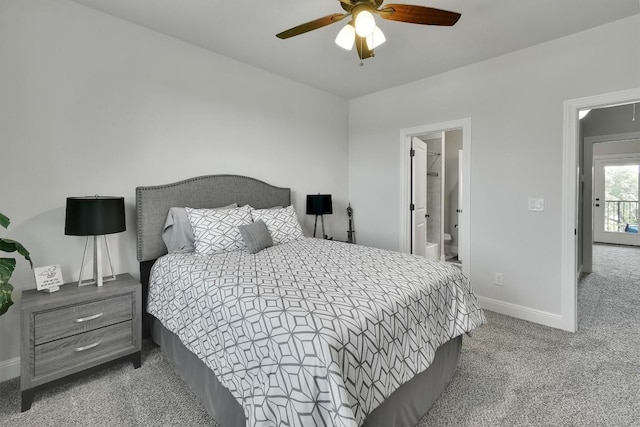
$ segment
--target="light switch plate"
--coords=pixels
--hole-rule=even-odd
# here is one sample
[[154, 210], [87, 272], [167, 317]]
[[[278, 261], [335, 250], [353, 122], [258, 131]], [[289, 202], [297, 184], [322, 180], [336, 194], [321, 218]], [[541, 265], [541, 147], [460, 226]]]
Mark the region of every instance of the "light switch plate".
[[542, 198], [528, 198], [528, 210], [531, 211], [544, 211], [544, 199]]

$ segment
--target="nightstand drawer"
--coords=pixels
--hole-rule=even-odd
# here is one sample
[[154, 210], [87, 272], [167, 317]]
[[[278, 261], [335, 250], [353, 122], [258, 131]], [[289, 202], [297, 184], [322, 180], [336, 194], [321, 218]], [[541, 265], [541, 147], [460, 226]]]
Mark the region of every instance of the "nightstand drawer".
[[119, 351], [128, 349], [135, 350], [135, 345], [132, 333], [132, 321], [126, 321], [118, 324], [87, 332], [67, 338], [61, 339], [43, 344], [35, 347], [35, 366], [34, 373], [36, 377], [75, 367], [83, 363], [92, 361]]
[[35, 346], [61, 338], [67, 337], [124, 321], [133, 319], [133, 294], [125, 294], [88, 303], [79, 304], [55, 310], [35, 314]]
[[43, 293], [33, 289], [23, 291], [21, 303], [21, 374], [20, 379], [21, 411], [30, 409], [35, 392], [56, 382], [80, 375], [96, 368], [127, 359], [131, 360], [135, 369], [141, 366], [141, 353], [142, 285], [129, 274], [116, 275], [116, 280], [107, 282], [102, 286], [77, 286], [77, 282], [63, 284], [58, 292]]

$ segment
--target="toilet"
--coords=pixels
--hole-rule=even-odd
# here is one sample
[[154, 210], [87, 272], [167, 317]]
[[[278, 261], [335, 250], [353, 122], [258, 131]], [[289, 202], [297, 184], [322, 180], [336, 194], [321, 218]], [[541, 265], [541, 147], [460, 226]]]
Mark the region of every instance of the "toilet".
[[[436, 242], [426, 242], [425, 251], [425, 257], [429, 259], [436, 260], [440, 260], [440, 259], [444, 260], [444, 257], [441, 258], [440, 249], [440, 245]], [[444, 238], [444, 242], [450, 242], [452, 239], [451, 234], [447, 233], [442, 234]], [[449, 245], [445, 243], [444, 245], [445, 251]]]
[[433, 260], [439, 260], [440, 258], [439, 248], [439, 244], [435, 242], [426, 242], [425, 253], [425, 258]]

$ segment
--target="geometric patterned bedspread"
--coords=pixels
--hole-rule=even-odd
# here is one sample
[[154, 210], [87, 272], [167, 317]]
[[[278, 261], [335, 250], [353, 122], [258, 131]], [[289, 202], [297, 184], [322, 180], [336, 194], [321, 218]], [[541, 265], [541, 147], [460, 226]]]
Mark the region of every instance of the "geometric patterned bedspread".
[[412, 255], [327, 240], [306, 238], [268, 248], [254, 255], [244, 251], [207, 255], [176, 253], [161, 257], [152, 269], [147, 311], [157, 318], [211, 369], [244, 408], [248, 426], [357, 426], [398, 387], [429, 366], [438, 347], [450, 339], [469, 332], [486, 321], [466, 278], [456, 267]]

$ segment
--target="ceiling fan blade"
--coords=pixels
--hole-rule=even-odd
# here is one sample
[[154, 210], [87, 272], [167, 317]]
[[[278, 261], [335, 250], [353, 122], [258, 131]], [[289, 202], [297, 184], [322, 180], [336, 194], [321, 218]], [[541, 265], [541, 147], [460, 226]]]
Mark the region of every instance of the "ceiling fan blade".
[[421, 6], [400, 4], [387, 4], [383, 9], [376, 11], [384, 19], [403, 22], [427, 25], [452, 26], [459, 20], [461, 14], [444, 10]]
[[355, 6], [348, 0], [339, 0], [340, 2], [341, 7], [347, 12], [350, 13], [353, 9]]
[[369, 49], [366, 39], [367, 38], [361, 37], [356, 34], [355, 40], [355, 44], [357, 49], [359, 58], [362, 60], [375, 56], [373, 50]]
[[285, 39], [305, 33], [331, 24], [339, 21], [349, 15], [349, 13], [344, 14], [340, 14], [336, 13], [336, 14], [329, 15], [297, 26], [282, 32], [276, 35], [279, 39]]

